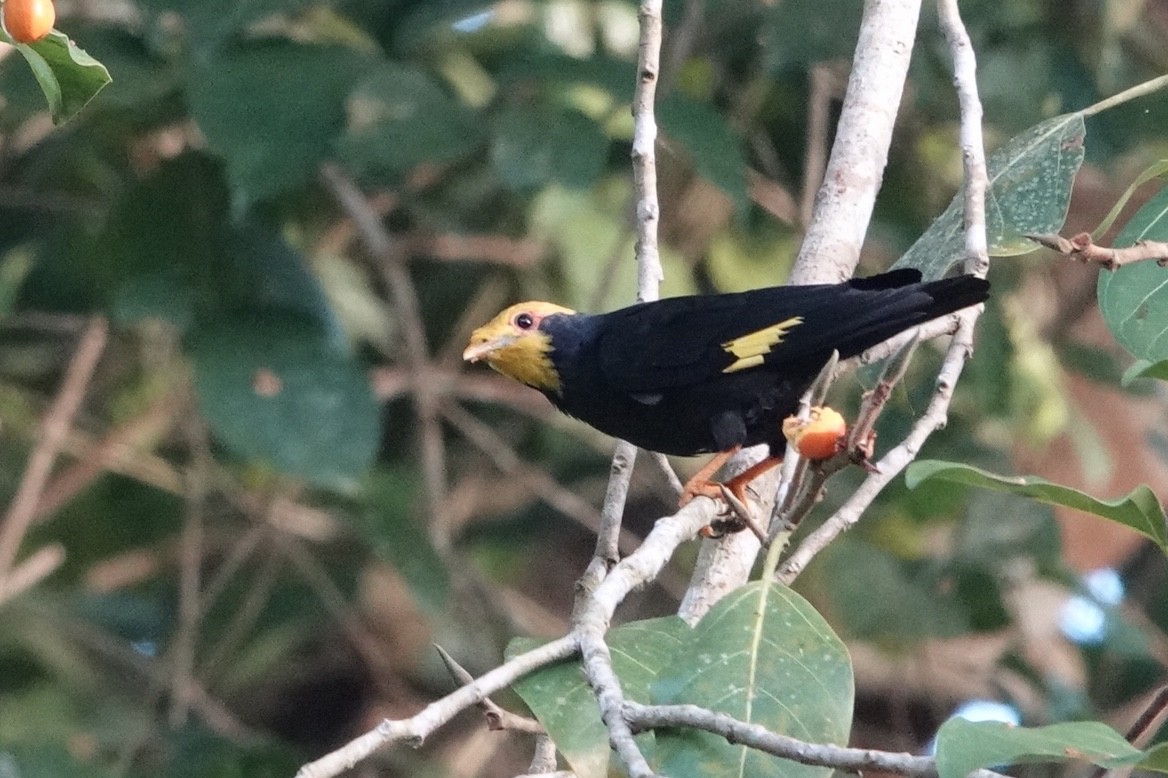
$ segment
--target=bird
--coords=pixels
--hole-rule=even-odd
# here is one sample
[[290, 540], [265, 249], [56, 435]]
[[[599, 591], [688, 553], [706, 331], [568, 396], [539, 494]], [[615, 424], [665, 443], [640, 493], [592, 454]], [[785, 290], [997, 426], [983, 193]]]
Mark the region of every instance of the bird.
[[[682, 504], [699, 495], [724, 496], [727, 492], [744, 504], [746, 484], [781, 462], [786, 444], [781, 423], [797, 411], [800, 399], [835, 351], [845, 360], [913, 327], [987, 300], [989, 282], [969, 274], [925, 282], [917, 269], [905, 268], [835, 284], [769, 287], [741, 292], [674, 297], [636, 304], [606, 313], [586, 314], [548, 302], [532, 301], [510, 306], [472, 333], [462, 359], [471, 363], [483, 361], [498, 372], [541, 392], [556, 408], [602, 432], [647, 450], [675, 456], [717, 455], [685, 486]], [[725, 460], [742, 446], [768, 445], [768, 457], [721, 485], [710, 480]]]

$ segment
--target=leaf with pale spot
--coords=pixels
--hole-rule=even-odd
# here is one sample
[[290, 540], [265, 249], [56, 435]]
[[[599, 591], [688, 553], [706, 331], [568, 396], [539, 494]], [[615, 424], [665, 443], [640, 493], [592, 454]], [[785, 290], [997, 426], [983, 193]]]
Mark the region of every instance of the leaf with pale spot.
[[[696, 704], [807, 742], [846, 743], [850, 730], [854, 691], [853, 674], [846, 648], [815, 609], [791, 589], [775, 583], [757, 582], [741, 588], [721, 600], [696, 626], [692, 638], [670, 664], [670, 672], [659, 674], [651, 689], [654, 704]], [[657, 731], [655, 757], [657, 771], [675, 778], [710, 776], [813, 778], [830, 775], [831, 769], [796, 764], [740, 745], [733, 745], [713, 734], [691, 730]]]

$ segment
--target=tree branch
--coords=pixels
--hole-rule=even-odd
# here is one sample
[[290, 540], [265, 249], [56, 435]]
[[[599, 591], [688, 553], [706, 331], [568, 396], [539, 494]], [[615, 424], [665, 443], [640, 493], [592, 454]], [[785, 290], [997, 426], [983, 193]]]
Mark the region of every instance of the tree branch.
[[65, 374], [61, 388], [42, 421], [39, 440], [30, 457], [19, 486], [0, 525], [0, 583], [7, 578], [21, 545], [36, 515], [37, 507], [59, 452], [64, 443], [75, 416], [79, 409], [108, 338], [108, 323], [105, 318], [96, 316], [90, 319]]
[[482, 701], [530, 672], [565, 659], [576, 653], [578, 644], [574, 637], [569, 635], [517, 656], [485, 674], [473, 682], [462, 686], [450, 694], [432, 703], [412, 717], [402, 720], [384, 720], [375, 728], [336, 750], [300, 768], [296, 778], [331, 778], [352, 767], [386, 745], [403, 741], [417, 747], [433, 732], [463, 710]]
[[1123, 266], [1146, 261], [1154, 261], [1162, 267], [1168, 266], [1168, 242], [1147, 240], [1136, 241], [1133, 245], [1121, 248], [1101, 246], [1095, 243], [1090, 233], [1080, 233], [1068, 239], [1056, 234], [1029, 234], [1025, 236], [1047, 248], [1080, 262], [1098, 265], [1109, 271], [1113, 271]]
[[[804, 742], [784, 735], [774, 733], [759, 725], [746, 722], [695, 705], [672, 705], [648, 706], [629, 702], [625, 707], [624, 715], [636, 732], [657, 728], [687, 728], [703, 730], [723, 737], [732, 744], [742, 744], [766, 753], [808, 765], [830, 767], [841, 771], [858, 773], [871, 770], [921, 778], [936, 778], [935, 758], [908, 754]], [[1000, 774], [987, 770], [977, 770], [967, 778], [1003, 778]]]
[[842, 282], [853, 275], [886, 165], [896, 116], [900, 103], [920, 13], [920, 0], [867, 0], [835, 141], [816, 200], [811, 221], [791, 276], [791, 283]]

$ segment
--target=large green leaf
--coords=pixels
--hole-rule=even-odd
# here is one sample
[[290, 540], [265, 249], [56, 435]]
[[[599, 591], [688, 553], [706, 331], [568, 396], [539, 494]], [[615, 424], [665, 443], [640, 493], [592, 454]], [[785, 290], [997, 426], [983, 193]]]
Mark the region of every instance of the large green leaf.
[[[900, 645], [930, 637], [952, 637], [970, 632], [972, 628], [964, 603], [958, 599], [961, 580], [972, 575], [969, 571], [923, 569], [863, 540], [846, 537], [831, 545], [822, 559], [824, 579], [830, 581], [833, 620], [848, 636]], [[996, 586], [991, 582], [978, 581], [987, 585], [979, 591], [980, 600], [990, 606], [998, 601]], [[942, 573], [946, 574], [944, 582], [937, 579]]]
[[137, 0], [137, 5], [156, 14], [164, 12], [180, 16], [192, 46], [200, 49], [200, 53], [218, 45], [224, 40], [262, 19], [280, 14], [290, 14], [305, 6], [312, 4], [314, 0], [201, 0], [195, 3], [188, 0]]
[[[755, 582], [724, 597], [698, 624], [692, 637], [652, 684], [652, 702], [660, 704], [693, 703], [810, 742], [846, 743], [849, 735], [854, 693], [853, 674], [845, 646], [811, 605], [789, 588], [773, 583]], [[796, 764], [727, 741], [708, 732], [658, 731], [654, 755], [658, 770], [674, 778], [716, 776], [804, 778], [830, 775], [831, 769]]]
[[588, 189], [602, 173], [610, 141], [599, 125], [586, 115], [576, 110], [539, 106], [522, 106], [504, 113], [495, 123], [491, 157], [501, 179], [510, 188], [521, 191], [536, 189], [550, 183], [558, 183], [573, 189]]
[[64, 739], [54, 742], [45, 742], [6, 748], [0, 748], [0, 775], [4, 778], [56, 778], [66, 775], [76, 778], [103, 778], [114, 774], [98, 765], [81, 762], [71, 754]]
[[246, 200], [261, 199], [311, 180], [345, 125], [345, 100], [354, 83], [372, 61], [366, 56], [345, 47], [300, 44], [284, 40], [274, 40], [224, 48], [214, 56], [208, 56], [192, 71], [189, 92], [191, 111], [213, 150], [226, 160], [229, 178]]
[[1014, 477], [995, 474], [965, 464], [933, 460], [913, 462], [906, 471], [906, 482], [911, 489], [930, 478], [991, 489], [1029, 498], [1048, 504], [1067, 507], [1093, 514], [1124, 525], [1149, 538], [1168, 554], [1168, 526], [1163, 508], [1154, 492], [1145, 485], [1141, 485], [1124, 497], [1109, 501], [1095, 498], [1080, 491], [1033, 476]]
[[[754, 41], [765, 41], [759, 66], [776, 74], [791, 70], [807, 70], [811, 64], [852, 57], [862, 16], [854, 0], [786, 0], [776, 3], [759, 3], [752, 0], [709, 0], [704, 5], [703, 36], [717, 39], [725, 50], [747, 49]], [[682, 25], [681, 15], [685, 6], [665, 3], [667, 25], [670, 13], [678, 13], [675, 24]]]
[[502, 84], [511, 89], [520, 89], [527, 84], [589, 84], [622, 98], [626, 103], [631, 96], [635, 78], [635, 65], [631, 62], [598, 53], [585, 59], [581, 59], [558, 53], [520, 48], [506, 51], [507, 58], [502, 61], [498, 79]]
[[658, 120], [664, 133], [688, 151], [698, 172], [730, 196], [741, 212], [747, 205], [746, 165], [739, 138], [732, 132], [721, 114], [712, 105], [673, 93], [661, 100], [658, 106]]
[[[1142, 262], [1119, 268], [1113, 272], [1100, 271], [1098, 285], [1098, 299], [1104, 319], [1118, 342], [1136, 357], [1153, 363], [1168, 359], [1168, 270], [1154, 262]], [[1114, 245], [1118, 247], [1130, 246], [1139, 240], [1168, 241], [1168, 187], [1164, 187], [1133, 216], [1116, 237]]]
[[420, 480], [415, 470], [400, 467], [393, 470], [376, 470], [369, 479], [367, 488], [363, 490], [364, 508], [356, 519], [356, 524], [377, 556], [395, 569], [406, 582], [417, 603], [433, 615], [447, 612], [451, 590], [449, 566], [435, 549], [412, 508]]
[[380, 436], [379, 411], [366, 376], [359, 366], [323, 335], [315, 324], [285, 313], [226, 316], [216, 322], [199, 326], [192, 332], [190, 347], [194, 362], [195, 382], [201, 406], [215, 436], [239, 456], [264, 462], [279, 471], [328, 487], [350, 483], [368, 468], [376, 452]]
[[338, 154], [346, 163], [360, 171], [382, 171], [399, 175], [424, 162], [441, 163], [453, 160], [465, 154], [480, 142], [482, 131], [473, 112], [445, 91], [425, 71], [398, 63], [386, 62], [379, 65], [359, 83], [348, 102], [348, 128], [338, 145]]
[[99, 271], [107, 304], [115, 318], [128, 322], [152, 316], [164, 319], [181, 328], [188, 327], [198, 309], [212, 301], [218, 301], [227, 248], [228, 191], [220, 165], [202, 154], [188, 153], [168, 161], [130, 188], [114, 207], [89, 260]]
[[[110, 82], [111, 78], [105, 66], [80, 49], [64, 33], [54, 30], [33, 44], [14, 44], [17, 50], [27, 61], [47, 100], [54, 123], [61, 124], [72, 118]], [[10, 43], [9, 37], [0, 30], [0, 39]]]
[[1168, 360], [1162, 360], [1155, 362], [1141, 359], [1132, 364], [1123, 374], [1120, 381], [1122, 386], [1127, 387], [1139, 378], [1157, 379], [1168, 382]]
[[1082, 760], [1110, 768], [1134, 765], [1143, 758], [1143, 753], [1106, 725], [1096, 722], [1063, 723], [1034, 728], [1017, 727], [998, 722], [972, 722], [956, 716], [943, 724], [937, 735], [936, 761], [939, 778], [963, 778], [976, 769], [1008, 765], [1020, 762], [1060, 762]]
[[130, 321], [148, 317], [164, 318], [184, 330], [196, 319], [212, 321], [227, 313], [254, 309], [291, 311], [317, 324], [320, 332], [339, 340], [339, 326], [325, 296], [300, 253], [267, 227], [245, 221], [232, 225], [229, 220], [229, 193], [221, 165], [203, 154], [188, 153], [168, 161], [128, 191], [113, 210], [90, 261], [99, 269], [108, 303], [116, 317]]
[[[991, 155], [987, 161], [990, 184], [986, 197], [987, 234], [990, 256], [1012, 256], [1034, 250], [1037, 246], [1023, 235], [1058, 232], [1065, 219], [1074, 177], [1083, 161], [1086, 129], [1081, 114], [1073, 113], [1052, 118], [1013, 138]], [[894, 267], [915, 267], [921, 269], [926, 278], [939, 278], [964, 259], [963, 192], [959, 190], [946, 210], [896, 263]]]
[[[594, 695], [584, 679], [578, 660], [542, 669], [517, 682], [513, 687], [548, 731], [559, 750], [579, 778], [603, 778], [607, 777], [611, 750], [606, 729], [600, 718]], [[691, 632], [687, 625], [676, 616], [627, 623], [610, 631], [607, 637], [615, 670], [627, 698], [644, 703], [649, 701], [651, 684], [658, 674], [670, 665], [682, 644], [690, 639]], [[518, 638], [507, 647], [509, 657], [538, 645], [538, 641]], [[639, 737], [647, 745], [652, 738], [644, 735]]]

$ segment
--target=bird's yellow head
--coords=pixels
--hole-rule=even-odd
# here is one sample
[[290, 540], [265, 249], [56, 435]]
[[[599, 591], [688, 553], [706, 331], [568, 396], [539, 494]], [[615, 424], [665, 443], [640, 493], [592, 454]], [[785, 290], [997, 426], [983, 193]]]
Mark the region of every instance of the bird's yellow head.
[[470, 362], [486, 361], [488, 365], [500, 373], [537, 389], [560, 392], [560, 377], [551, 359], [553, 346], [550, 336], [540, 329], [543, 319], [552, 314], [574, 314], [572, 310], [546, 302], [526, 302], [509, 307], [472, 333], [469, 343], [463, 353], [463, 359]]

